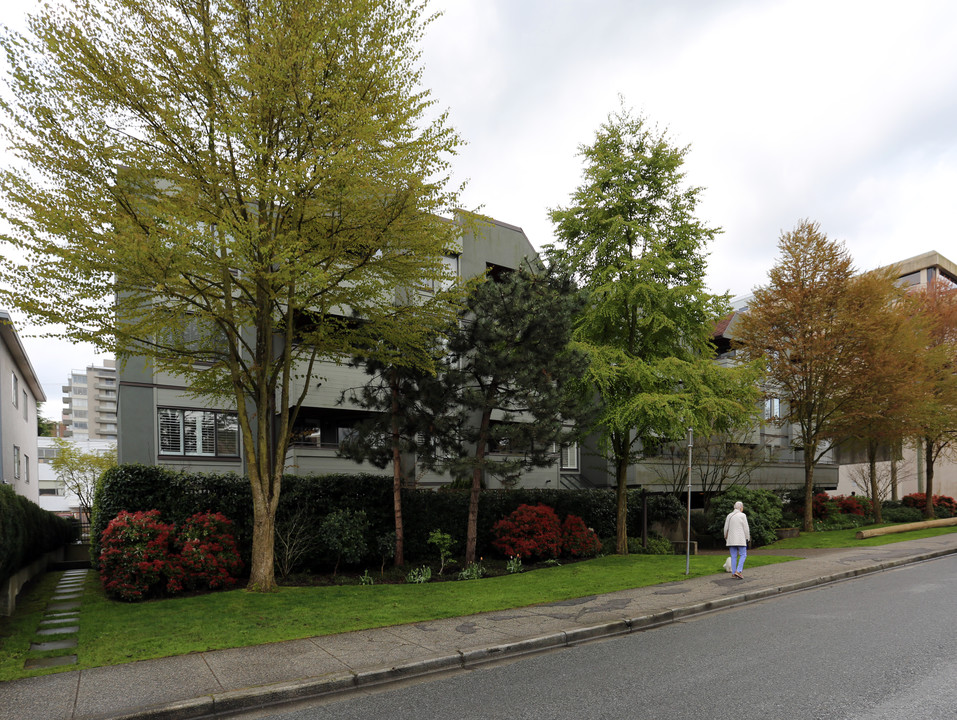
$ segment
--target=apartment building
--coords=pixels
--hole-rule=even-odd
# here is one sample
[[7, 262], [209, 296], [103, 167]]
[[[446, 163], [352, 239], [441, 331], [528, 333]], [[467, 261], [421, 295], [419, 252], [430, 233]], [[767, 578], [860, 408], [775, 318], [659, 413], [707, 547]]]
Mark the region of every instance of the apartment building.
[[47, 400], [42, 387], [8, 312], [0, 311], [0, 482], [13, 486], [15, 491], [34, 502], [38, 503], [37, 420], [38, 404]]
[[62, 388], [64, 409], [62, 413], [62, 422], [64, 426], [64, 437], [79, 441], [99, 440], [116, 442], [118, 434], [117, 425], [118, 378], [115, 361], [107, 358], [102, 366], [90, 365], [81, 370], [73, 370], [67, 383]]
[[[179, 378], [155, 371], [147, 360], [130, 359], [119, 373], [117, 461], [124, 463], [158, 464], [195, 471], [244, 473], [237, 416], [232, 407], [211, 405], [206, 400], [190, 396]], [[306, 397], [293, 429], [294, 440], [286, 456], [286, 471], [295, 474], [347, 473], [361, 471], [382, 472], [369, 465], [363, 466], [338, 455], [339, 444], [368, 413], [342, 397], [343, 392], [361, 386], [368, 380], [362, 370], [338, 362], [317, 362], [310, 377], [299, 377], [291, 393], [296, 396], [308, 382]], [[521, 228], [491, 219], [461, 230], [456, 253], [445, 258], [445, 264], [461, 279], [520, 268], [525, 263], [538, 263], [538, 255]], [[569, 486], [578, 471], [578, 448], [566, 448], [563, 453], [556, 449], [554, 467], [530, 471], [522, 482], [529, 486], [548, 487]], [[452, 479], [437, 473], [418, 473], [414, 458], [409, 458], [409, 474], [423, 487], [436, 487]]]

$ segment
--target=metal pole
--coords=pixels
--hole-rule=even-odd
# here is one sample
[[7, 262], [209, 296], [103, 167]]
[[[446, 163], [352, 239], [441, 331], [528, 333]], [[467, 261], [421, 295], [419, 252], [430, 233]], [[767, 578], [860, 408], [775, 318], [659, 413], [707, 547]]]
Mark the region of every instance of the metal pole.
[[688, 486], [687, 495], [687, 517], [686, 558], [686, 575], [690, 575], [691, 510], [691, 479], [692, 461], [693, 439], [693, 428], [688, 427], [688, 463], [687, 482]]

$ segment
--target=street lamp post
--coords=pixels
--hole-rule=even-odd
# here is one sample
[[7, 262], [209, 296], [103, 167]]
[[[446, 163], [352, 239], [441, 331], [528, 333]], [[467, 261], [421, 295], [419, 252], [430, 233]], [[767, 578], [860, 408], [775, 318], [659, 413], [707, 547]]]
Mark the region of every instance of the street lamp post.
[[689, 427], [687, 439], [688, 451], [687, 482], [688, 486], [687, 495], [687, 499], [686, 560], [686, 575], [690, 575], [691, 510], [691, 479], [692, 461], [693, 439], [693, 428]]

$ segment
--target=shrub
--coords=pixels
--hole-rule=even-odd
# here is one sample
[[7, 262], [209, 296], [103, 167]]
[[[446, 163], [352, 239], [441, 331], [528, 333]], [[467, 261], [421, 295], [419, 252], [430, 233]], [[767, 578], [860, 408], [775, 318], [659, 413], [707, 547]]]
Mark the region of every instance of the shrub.
[[439, 553], [440, 560], [439, 575], [443, 574], [446, 564], [449, 563], [452, 556], [452, 552], [455, 542], [451, 535], [440, 530], [436, 529], [431, 532], [429, 538], [428, 543], [435, 546]]
[[367, 546], [366, 535], [368, 531], [368, 520], [364, 511], [354, 511], [347, 509], [339, 509], [329, 513], [320, 526], [319, 531], [319, 540], [322, 546], [336, 557], [333, 576], [337, 574], [340, 563], [343, 559], [348, 563], [359, 563], [366, 551]]
[[672, 541], [656, 533], [648, 533], [647, 540], [647, 547], [643, 548], [640, 544], [635, 552], [653, 555], [669, 555], [674, 554], [674, 545]]
[[241, 572], [243, 567], [232, 531], [232, 522], [220, 513], [203, 512], [193, 515], [184, 523], [177, 534], [176, 545], [179, 552], [173, 563], [174, 575], [183, 589], [217, 589], [231, 587], [236, 584], [236, 576]]
[[[957, 501], [948, 496], [935, 495], [931, 497], [936, 516], [951, 517], [957, 514]], [[903, 506], [917, 508], [923, 514], [926, 507], [926, 493], [913, 493], [903, 497], [901, 502]]]
[[602, 544], [596, 533], [585, 525], [584, 521], [578, 516], [569, 514], [562, 523], [561, 530], [561, 544], [563, 553], [575, 557], [593, 557], [602, 551]]
[[[101, 551], [99, 561], [100, 575], [105, 591], [110, 595], [128, 601], [140, 600], [163, 591], [175, 572], [170, 561], [171, 539], [174, 526], [160, 522], [160, 512], [155, 510], [132, 513], [122, 511], [109, 524], [100, 537]], [[179, 582], [174, 580], [174, 587], [180, 587]]]
[[165, 593], [174, 594], [187, 589], [217, 589], [232, 586], [242, 566], [231, 529], [231, 522], [221, 514], [199, 513], [186, 520], [177, 535], [174, 525], [161, 522], [159, 510], [131, 512], [121, 511], [107, 526], [100, 538], [101, 554], [99, 560], [100, 579], [107, 594], [123, 600], [134, 601]]
[[848, 514], [863, 517], [868, 517], [873, 513], [869, 499], [860, 497], [853, 495], [849, 496], [839, 495], [832, 498], [837, 505], [838, 509], [841, 514]]
[[885, 522], [900, 523], [918, 522], [923, 519], [921, 510], [915, 507], [904, 506], [901, 501], [885, 501], [882, 505], [882, 516]]
[[44, 510], [30, 500], [16, 493], [11, 486], [0, 484], [0, 583], [46, 552], [56, 549], [76, 539], [78, 529], [74, 523]]
[[[655, 532], [649, 532], [647, 536], [647, 548], [642, 546], [640, 537], [628, 537], [628, 550], [629, 554], [649, 554], [653, 555], [674, 554], [674, 546], [672, 542], [666, 538]], [[617, 539], [613, 537], [602, 540], [602, 552], [606, 555], [614, 555], [617, 551]]]
[[779, 497], [770, 491], [736, 486], [731, 486], [722, 493], [713, 498], [708, 513], [708, 528], [710, 533], [723, 544], [724, 543], [723, 532], [725, 518], [733, 509], [734, 502], [741, 500], [744, 505], [744, 511], [748, 519], [752, 542], [754, 546], [769, 544], [777, 540], [776, 528], [780, 527], [783, 520], [782, 503]]
[[494, 540], [493, 545], [507, 557], [518, 556], [525, 558], [557, 558], [561, 552], [561, 524], [555, 511], [546, 505], [521, 505], [506, 518], [499, 520], [493, 527]]

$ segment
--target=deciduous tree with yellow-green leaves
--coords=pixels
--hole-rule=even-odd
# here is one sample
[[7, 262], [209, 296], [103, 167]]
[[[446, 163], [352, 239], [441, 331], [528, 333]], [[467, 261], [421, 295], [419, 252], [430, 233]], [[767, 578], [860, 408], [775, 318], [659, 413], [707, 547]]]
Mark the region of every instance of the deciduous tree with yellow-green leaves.
[[124, 359], [146, 357], [158, 371], [174, 373], [196, 394], [236, 408], [253, 499], [254, 527], [250, 588], [267, 592], [275, 587], [273, 565], [274, 519], [290, 432], [316, 360], [386, 352], [385, 361], [428, 366], [431, 360], [424, 340], [455, 313], [448, 294], [427, 290], [447, 279], [441, 256], [452, 252], [456, 224], [439, 219], [455, 206], [457, 189], [449, 187], [449, 159], [461, 141], [421, 84], [418, 45], [431, 18], [424, 0], [75, 0], [40, 4], [23, 34], [4, 28], [0, 41], [9, 66], [1, 129], [15, 159], [0, 175], [6, 246], [2, 265], [3, 301], [71, 340], [92, 342]]

